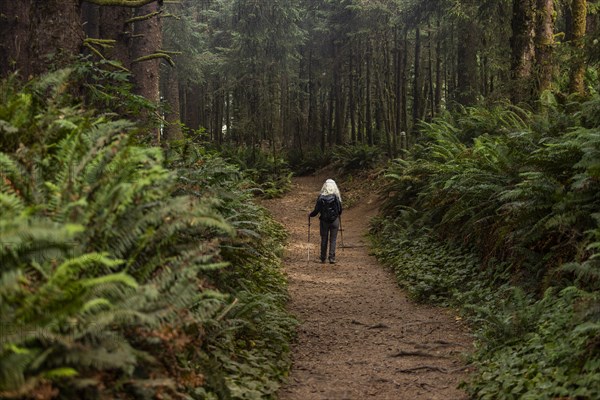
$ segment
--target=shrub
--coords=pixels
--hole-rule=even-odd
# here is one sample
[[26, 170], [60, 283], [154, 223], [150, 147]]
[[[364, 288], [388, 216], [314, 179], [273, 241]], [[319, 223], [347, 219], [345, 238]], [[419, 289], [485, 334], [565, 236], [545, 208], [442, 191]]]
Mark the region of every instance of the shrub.
[[362, 144], [353, 145], [338, 146], [333, 149], [333, 160], [343, 173], [348, 173], [360, 170], [368, 170], [373, 168], [383, 159], [383, 152], [379, 147]]
[[407, 160], [395, 160], [387, 167], [383, 210], [388, 220], [376, 226], [376, 255], [393, 268], [400, 281], [416, 299], [460, 307], [472, 325], [479, 340], [478, 349], [473, 356], [476, 374], [465, 386], [472, 397], [482, 399], [595, 398], [599, 396], [596, 382], [600, 376], [600, 337], [597, 258], [600, 202], [597, 197], [600, 167], [600, 127], [596, 118], [600, 97], [596, 96], [583, 104], [570, 103], [566, 109], [548, 104], [540, 116], [515, 109], [464, 110], [458, 115], [447, 115], [423, 126], [425, 140], [415, 147]]
[[254, 182], [258, 185], [260, 194], [266, 198], [273, 198], [281, 196], [290, 189], [292, 173], [289, 169], [287, 163], [282, 157], [268, 153], [257, 148], [232, 146], [221, 146], [218, 153], [228, 161], [239, 167], [246, 177]]
[[[265, 212], [251, 202], [251, 186], [234, 167], [192, 145], [171, 149], [166, 157], [161, 149], [134, 145], [132, 137], [134, 125], [71, 106], [65, 92], [57, 89], [68, 85], [68, 70], [6, 92], [6, 102], [0, 104], [0, 128], [18, 137], [33, 138], [38, 131], [44, 135], [12, 152], [0, 153], [0, 256], [3, 264], [0, 273], [0, 343], [0, 397], [18, 398], [59, 391], [62, 398], [120, 397], [126, 393], [148, 399], [160, 392], [176, 396], [235, 398], [246, 396], [261, 398], [272, 395], [289, 365], [288, 348], [295, 321], [284, 311], [285, 289], [277, 252], [284, 238], [281, 228], [271, 221]], [[43, 98], [30, 89], [46, 84]], [[3, 137], [11, 144], [12, 135]]]

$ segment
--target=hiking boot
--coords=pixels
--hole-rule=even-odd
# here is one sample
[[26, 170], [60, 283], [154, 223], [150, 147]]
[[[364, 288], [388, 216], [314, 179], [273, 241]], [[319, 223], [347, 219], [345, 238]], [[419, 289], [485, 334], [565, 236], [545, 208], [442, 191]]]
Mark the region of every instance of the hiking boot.
[[329, 261], [330, 264], [334, 264], [337, 262], [335, 260], [331, 259]]

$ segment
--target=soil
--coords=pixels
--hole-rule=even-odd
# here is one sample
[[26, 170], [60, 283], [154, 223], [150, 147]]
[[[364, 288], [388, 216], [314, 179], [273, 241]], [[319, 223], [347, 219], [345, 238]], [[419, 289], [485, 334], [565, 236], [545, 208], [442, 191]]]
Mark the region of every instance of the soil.
[[355, 187], [355, 183], [338, 183], [345, 206], [342, 218], [343, 238], [338, 234], [337, 264], [321, 264], [318, 258], [319, 246], [318, 218], [312, 219], [310, 245], [308, 241], [307, 213], [311, 211], [322, 184], [327, 176], [294, 178], [292, 190], [283, 198], [266, 201], [265, 205], [285, 227], [290, 235], [284, 256], [285, 271], [289, 281], [289, 309], [301, 322], [293, 349], [293, 367], [287, 382], [278, 393], [280, 400], [344, 399], [359, 400], [364, 399], [457, 400], [469, 398], [457, 385], [468, 377], [468, 369], [463, 356], [472, 349], [473, 339], [464, 323], [451, 310], [413, 303], [398, 286], [392, 272], [384, 267], [369, 253], [367, 234], [370, 219], [377, 214], [377, 200], [375, 194], [345, 190], [344, 185]]

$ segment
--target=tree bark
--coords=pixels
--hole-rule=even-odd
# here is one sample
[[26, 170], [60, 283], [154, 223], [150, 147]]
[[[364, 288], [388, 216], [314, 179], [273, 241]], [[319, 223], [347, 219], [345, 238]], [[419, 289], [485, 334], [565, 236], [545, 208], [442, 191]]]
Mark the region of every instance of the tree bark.
[[30, 53], [27, 45], [30, 34], [30, 19], [31, 1], [0, 1], [0, 38], [4, 38], [0, 43], [0, 76], [4, 77], [13, 72], [19, 70], [21, 74], [26, 77], [30, 75], [29, 66], [29, 59]]
[[538, 14], [536, 28], [536, 62], [538, 70], [537, 76], [538, 88], [538, 94], [550, 88], [552, 82], [554, 66], [553, 61], [554, 33], [554, 0], [537, 0], [537, 8]]
[[180, 100], [179, 85], [178, 72], [176, 68], [167, 67], [170, 68], [165, 72], [166, 77], [164, 85], [164, 96], [166, 105], [165, 116], [166, 125], [164, 131], [164, 138], [167, 142], [173, 140], [178, 140], [183, 139], [183, 135], [181, 127], [180, 112]]
[[308, 80], [307, 84], [308, 98], [308, 111], [307, 116], [308, 138], [308, 142], [313, 142], [319, 139], [316, 135], [318, 131], [318, 119], [317, 104], [318, 100], [317, 91], [317, 85], [315, 75], [313, 71], [314, 70], [313, 59], [313, 51], [311, 47], [308, 53], [308, 61], [307, 65], [308, 71]]
[[436, 106], [437, 108], [435, 101], [436, 99], [434, 91], [434, 73], [433, 52], [432, 48], [433, 46], [433, 42], [430, 23], [428, 21], [428, 69], [429, 81], [428, 86], [429, 90], [430, 110], [430, 117], [432, 120], [435, 116]]
[[345, 128], [343, 122], [344, 121], [343, 112], [344, 106], [342, 84], [341, 85], [342, 67], [341, 58], [339, 54], [339, 47], [334, 44], [335, 64], [333, 72], [334, 84], [332, 89], [335, 100], [334, 109], [334, 120], [335, 140], [335, 144], [340, 145], [344, 144]]
[[401, 132], [405, 132], [405, 134], [408, 134], [408, 79], [407, 75], [408, 53], [408, 29], [404, 28], [403, 39], [403, 45], [402, 56], [400, 64], [401, 81], [400, 96], [400, 108]]
[[183, 117], [183, 121], [186, 126], [193, 130], [198, 130], [200, 127], [200, 106], [199, 102], [200, 94], [200, 88], [198, 84], [189, 84], [184, 90], [183, 96], [186, 100], [183, 109], [184, 113]]
[[478, 39], [478, 29], [477, 25], [472, 18], [468, 17], [461, 20], [458, 28], [457, 71], [457, 102], [462, 105], [468, 106], [475, 105], [478, 92], [478, 64], [477, 59]]
[[367, 39], [366, 66], [365, 98], [365, 105], [366, 109], [365, 114], [365, 124], [367, 140], [369, 145], [372, 146], [374, 143], [371, 104], [371, 71], [372, 49], [371, 43], [370, 39]]
[[439, 114], [441, 110], [443, 78], [442, 59], [442, 42], [440, 25], [440, 19], [438, 16], [437, 23], [436, 53], [436, 60], [435, 75], [436, 77], [434, 101], [435, 105], [435, 113]]
[[512, 54], [511, 67], [512, 85], [512, 101], [515, 103], [531, 101], [532, 95], [532, 89], [535, 55], [535, 46], [534, 42], [535, 26], [535, 0], [513, 0], [512, 29], [512, 36], [510, 41]]
[[100, 7], [99, 12], [99, 38], [113, 40], [115, 41], [114, 45], [109, 49], [105, 51], [104, 56], [109, 59], [120, 62], [127, 69], [131, 69], [131, 59], [129, 46], [131, 34], [127, 25], [126, 21], [130, 19], [133, 15], [133, 9], [122, 7]]
[[[133, 33], [131, 44], [132, 65], [131, 68], [133, 74], [135, 89], [136, 93], [144, 97], [154, 103], [158, 103], [159, 99], [159, 71], [161, 59], [159, 58], [140, 61], [141, 58], [154, 54], [162, 48], [162, 26], [160, 18], [153, 17], [145, 20], [134, 22], [132, 27]], [[136, 16], [144, 16], [159, 11], [159, 7], [158, 3], [151, 3], [136, 9]]]
[[81, 16], [85, 35], [90, 38], [100, 38], [100, 6], [85, 2], [81, 4]]
[[357, 134], [356, 111], [355, 86], [356, 82], [356, 74], [354, 70], [354, 55], [351, 47], [349, 59], [349, 67], [350, 71], [349, 78], [349, 110], [348, 110], [350, 118], [351, 134], [351, 143], [356, 145], [357, 139]]
[[571, 93], [576, 93], [581, 95], [585, 95], [584, 80], [585, 71], [586, 67], [584, 49], [584, 39], [586, 30], [587, 8], [587, 0], [573, 0], [571, 6], [572, 21], [571, 40], [573, 51], [573, 63], [571, 69], [569, 88]]
[[44, 73], [52, 67], [59, 68], [69, 64], [79, 52], [83, 41], [84, 35], [80, 17], [79, 0], [22, 0], [18, 1], [0, 1], [0, 35], [3, 39], [0, 49], [0, 75], [4, 76], [15, 71], [20, 71], [22, 76], [27, 77]]
[[412, 126], [414, 131], [418, 122], [421, 118], [421, 79], [421, 38], [420, 29], [421, 28], [417, 27], [415, 33], [414, 67], [413, 82], [413, 103], [412, 116], [413, 124]]

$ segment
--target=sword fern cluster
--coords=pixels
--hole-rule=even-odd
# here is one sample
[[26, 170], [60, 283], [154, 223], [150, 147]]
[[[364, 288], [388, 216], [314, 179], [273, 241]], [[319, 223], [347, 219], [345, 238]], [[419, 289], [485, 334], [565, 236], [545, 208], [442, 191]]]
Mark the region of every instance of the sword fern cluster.
[[[257, 206], [245, 205], [251, 196], [236, 170], [215, 158], [197, 151], [192, 158], [181, 148], [166, 155], [161, 149], [134, 145], [134, 125], [73, 106], [69, 91], [70, 72], [65, 69], [14, 91], [15, 82], [5, 82], [0, 114], [0, 257], [0, 397], [17, 398], [43, 394], [49, 398], [59, 394], [65, 398], [99, 398], [125, 392], [149, 398], [160, 392], [170, 396], [231, 397], [241, 386], [257, 397], [273, 392], [284, 365], [268, 370], [274, 364], [285, 360], [293, 323], [283, 310], [283, 281], [274, 249], [280, 241], [266, 244], [265, 230], [280, 231]], [[224, 278], [244, 275], [255, 287], [248, 289], [242, 283]], [[228, 370], [228, 363], [248, 365], [247, 370], [234, 373]], [[236, 255], [248, 253], [257, 247], [255, 260], [236, 259]], [[255, 316], [266, 310], [279, 317], [273, 321]], [[253, 341], [250, 350], [237, 342], [241, 340]], [[245, 333], [254, 323], [259, 325], [246, 338]], [[253, 270], [264, 271], [264, 278]], [[244, 349], [247, 355], [236, 356]], [[260, 384], [254, 382], [261, 373]]]
[[422, 126], [423, 140], [406, 159], [393, 161], [387, 170], [384, 194], [384, 209], [387, 219], [378, 226], [377, 254], [394, 268], [399, 278], [416, 298], [440, 301], [462, 307], [481, 339], [475, 357], [477, 372], [467, 387], [473, 398], [485, 399], [556, 398], [565, 397], [596, 398], [600, 395], [596, 382], [600, 379], [600, 316], [598, 312], [600, 289], [598, 254], [600, 242], [600, 97], [596, 96], [583, 103], [548, 104], [537, 114], [506, 106], [489, 109], [474, 108], [447, 115]]

